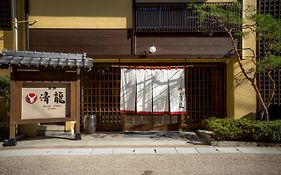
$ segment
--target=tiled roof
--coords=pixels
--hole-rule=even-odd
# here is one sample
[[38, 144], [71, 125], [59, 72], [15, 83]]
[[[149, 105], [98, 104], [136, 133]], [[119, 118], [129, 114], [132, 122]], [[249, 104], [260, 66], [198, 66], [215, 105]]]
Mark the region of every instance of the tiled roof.
[[3, 50], [2, 57], [0, 57], [0, 65], [31, 66], [35, 66], [40, 67], [38, 66], [50, 67], [71, 68], [88, 68], [90, 69], [93, 65], [93, 59], [89, 58], [86, 58], [86, 54], [59, 53], [48, 52], [44, 52], [22, 51], [13, 51]]

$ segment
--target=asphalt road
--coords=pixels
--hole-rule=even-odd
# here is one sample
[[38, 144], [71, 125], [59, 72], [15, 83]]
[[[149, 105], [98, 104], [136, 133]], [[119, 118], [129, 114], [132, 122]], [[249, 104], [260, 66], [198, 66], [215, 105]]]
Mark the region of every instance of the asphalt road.
[[257, 175], [281, 175], [281, 156], [272, 154], [185, 154], [179, 155], [102, 155], [72, 156], [35, 156], [13, 157], [4, 157], [0, 158], [0, 175], [31, 175], [35, 174], [46, 175], [99, 175], [109, 175], [114, 174], [127, 175], [172, 175], [176, 174], [191, 175], [204, 175], [208, 174], [213, 175], [236, 175]]

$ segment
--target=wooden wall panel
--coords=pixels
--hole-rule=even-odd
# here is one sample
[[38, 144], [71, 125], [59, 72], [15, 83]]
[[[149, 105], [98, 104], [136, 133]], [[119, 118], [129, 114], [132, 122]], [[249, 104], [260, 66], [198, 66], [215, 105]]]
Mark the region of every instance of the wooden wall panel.
[[169, 36], [165, 37], [161, 36], [145, 36], [137, 37], [137, 54], [144, 54], [144, 51], [148, 51], [149, 45], [155, 45], [157, 49], [156, 55], [185, 55], [192, 56], [190, 55], [199, 56], [207, 56], [205, 57], [216, 56], [223, 57], [232, 49], [231, 44], [227, 38], [228, 37], [214, 37], [202, 36], [198, 37], [194, 36], [195, 37], [189, 36], [183, 36], [177, 35], [179, 36]]
[[[216, 36], [212, 36], [190, 33], [163, 33], [137, 34], [135, 43], [131, 41], [131, 30], [111, 30], [89, 29], [30, 29], [30, 50], [35, 51], [57, 52], [86, 53], [90, 57], [97, 58], [101, 58], [105, 57], [112, 58], [116, 57], [120, 58], [125, 57], [138, 58], [138, 56], [144, 55], [151, 45], [155, 45], [158, 51], [153, 55], [166, 57], [169, 56], [177, 57], [182, 56], [197, 58], [211, 58], [209, 57], [223, 58], [232, 48], [226, 36], [220, 35]], [[130, 53], [135, 50], [131, 48], [133, 43], [136, 50], [136, 56]]]
[[88, 56], [99, 55], [131, 55], [131, 39], [129, 36], [129, 30], [103, 30], [81, 29], [30, 29], [30, 50], [38, 51], [55, 52], [62, 52], [81, 53], [85, 52]]

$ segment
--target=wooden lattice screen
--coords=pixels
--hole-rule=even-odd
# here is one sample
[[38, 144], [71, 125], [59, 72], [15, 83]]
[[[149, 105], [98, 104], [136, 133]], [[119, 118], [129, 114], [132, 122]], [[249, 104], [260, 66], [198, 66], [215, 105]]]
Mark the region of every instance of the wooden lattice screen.
[[[189, 127], [198, 127], [201, 125], [202, 119], [214, 116], [219, 117], [225, 117], [225, 64], [196, 64], [191, 67], [186, 67], [186, 78], [187, 110], [188, 114], [186, 115], [185, 120]], [[98, 118], [98, 130], [121, 130], [122, 128], [120, 112], [120, 67], [104, 66], [94, 67], [93, 70], [82, 74], [81, 83], [81, 117], [87, 114], [96, 114]], [[134, 127], [133, 125], [146, 124], [151, 126], [142, 128], [149, 128], [153, 129], [152, 125], [156, 126], [162, 124], [174, 124], [178, 122], [177, 116], [153, 116], [153, 124], [151, 124], [151, 116], [127, 115], [126, 118], [129, 125], [133, 128], [139, 129], [138, 127]]]
[[119, 108], [120, 108], [120, 67], [114, 67], [100, 66], [98, 67], [94, 67], [91, 71], [87, 72], [82, 75], [81, 84], [81, 115], [82, 117], [87, 114], [95, 114], [97, 117], [98, 130], [122, 130]]
[[[276, 18], [281, 20], [281, 1], [279, 0], [258, 0], [258, 9], [260, 13], [270, 14], [272, 15]], [[266, 102], [269, 98], [272, 84], [267, 75], [267, 74], [266, 70], [265, 72], [259, 74], [257, 77], [258, 84], [261, 91], [262, 95]], [[281, 68], [277, 69], [272, 72], [272, 76], [275, 81], [276, 85], [275, 95], [271, 103], [271, 104], [276, 105], [281, 105]], [[265, 52], [266, 52], [266, 43], [263, 41], [259, 41], [258, 44], [258, 58], [262, 58], [263, 57]]]
[[192, 67], [186, 69], [186, 82], [187, 104], [187, 109], [188, 113], [186, 122], [196, 127], [200, 126], [203, 119], [210, 117], [224, 117], [226, 112], [225, 96], [226, 92], [225, 85], [225, 64], [213, 64], [215, 65], [209, 64], [211, 65], [195, 65]]

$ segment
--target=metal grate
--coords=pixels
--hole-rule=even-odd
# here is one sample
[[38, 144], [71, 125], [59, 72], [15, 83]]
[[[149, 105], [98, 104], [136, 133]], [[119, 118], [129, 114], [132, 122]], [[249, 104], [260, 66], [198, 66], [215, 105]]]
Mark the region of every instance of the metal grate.
[[[277, 19], [281, 19], [281, 1], [279, 0], [258, 0], [258, 7], [259, 13], [270, 14], [277, 18]], [[266, 101], [268, 100], [270, 95], [271, 83], [268, 77], [267, 76], [267, 71], [258, 74], [257, 79], [259, 87], [261, 91], [263, 97]], [[271, 104], [276, 105], [281, 105], [281, 68], [277, 69], [272, 72], [272, 76], [276, 82], [276, 86], [275, 95], [271, 103]], [[259, 41], [258, 44], [258, 59], [263, 57], [266, 51], [266, 42], [264, 41]]]
[[[218, 25], [220, 24], [215, 24], [207, 22], [203, 25], [200, 24], [199, 16], [195, 10], [190, 7], [191, 3], [136, 3], [135, 17], [136, 23], [135, 21], [135, 25], [136, 32], [201, 32], [204, 30], [215, 32], [224, 32], [223, 28]], [[231, 10], [231, 3], [219, 3], [223, 7]], [[218, 3], [207, 3], [213, 5], [217, 5]]]
[[1, 0], [0, 5], [0, 30], [11, 30], [12, 26], [11, 9], [11, 0]]

